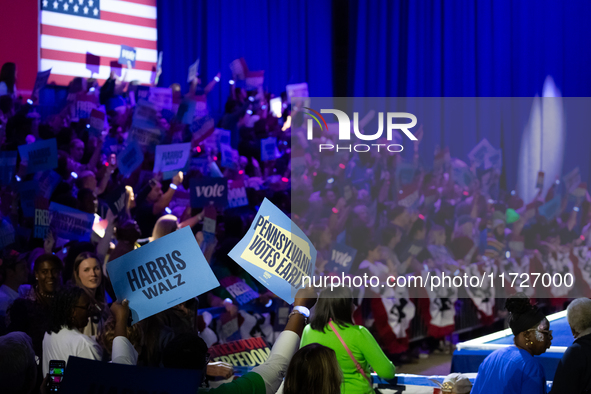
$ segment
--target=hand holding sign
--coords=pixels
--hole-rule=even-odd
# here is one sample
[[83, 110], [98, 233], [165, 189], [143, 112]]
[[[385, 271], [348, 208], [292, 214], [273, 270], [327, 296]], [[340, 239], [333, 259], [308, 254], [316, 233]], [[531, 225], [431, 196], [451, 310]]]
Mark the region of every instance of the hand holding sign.
[[287, 216], [266, 198], [262, 204], [245, 237], [230, 251], [229, 256], [240, 265], [256, 279], [288, 303], [293, 303], [295, 293], [302, 285], [303, 279], [313, 274], [317, 254], [316, 250], [307, 237]]
[[130, 303], [131, 313], [134, 324], [145, 318], [179, 304], [219, 286], [219, 283], [200, 250], [189, 227], [185, 227], [131, 252], [109, 263], [107, 267], [116, 294], [118, 299], [128, 299]]

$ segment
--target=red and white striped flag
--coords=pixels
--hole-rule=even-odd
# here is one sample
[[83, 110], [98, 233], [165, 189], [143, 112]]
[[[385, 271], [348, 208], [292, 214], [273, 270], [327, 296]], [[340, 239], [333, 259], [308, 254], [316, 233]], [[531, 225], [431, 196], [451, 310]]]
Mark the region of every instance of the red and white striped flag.
[[[127, 73], [126, 81], [137, 80], [145, 84], [153, 83], [156, 74], [157, 52], [157, 21], [156, 0], [41, 0], [40, 34], [40, 70], [52, 69], [49, 81], [61, 85], [66, 85], [75, 77], [96, 78], [102, 83], [108, 78], [112, 69], [119, 75]], [[130, 70], [122, 70], [118, 61], [122, 44], [136, 49], [136, 60], [134, 68]]]

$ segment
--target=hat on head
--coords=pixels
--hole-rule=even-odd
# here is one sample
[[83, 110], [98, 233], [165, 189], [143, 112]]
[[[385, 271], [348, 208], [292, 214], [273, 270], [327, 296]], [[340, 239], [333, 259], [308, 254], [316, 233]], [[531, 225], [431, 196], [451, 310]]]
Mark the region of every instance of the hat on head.
[[507, 224], [510, 224], [515, 222], [519, 220], [520, 216], [514, 209], [510, 208], [508, 208], [505, 213], [505, 219]]

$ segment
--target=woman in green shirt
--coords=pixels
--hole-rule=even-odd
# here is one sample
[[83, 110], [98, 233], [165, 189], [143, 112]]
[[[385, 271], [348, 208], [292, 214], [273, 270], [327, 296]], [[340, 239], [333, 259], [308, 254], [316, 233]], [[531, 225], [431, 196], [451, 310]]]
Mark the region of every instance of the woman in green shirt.
[[341, 392], [346, 394], [375, 393], [368, 380], [357, 370], [355, 363], [348, 353], [343, 344], [330, 326], [330, 321], [368, 377], [370, 377], [370, 366], [382, 379], [393, 379], [395, 375], [395, 368], [391, 361], [387, 358], [374, 338], [365, 327], [353, 324], [352, 315], [354, 308], [352, 295], [349, 289], [345, 288], [336, 288], [321, 291], [310, 325], [304, 329], [301, 342], [302, 347], [312, 343], [318, 343], [334, 350], [339, 364], [343, 372], [343, 383], [341, 387]]

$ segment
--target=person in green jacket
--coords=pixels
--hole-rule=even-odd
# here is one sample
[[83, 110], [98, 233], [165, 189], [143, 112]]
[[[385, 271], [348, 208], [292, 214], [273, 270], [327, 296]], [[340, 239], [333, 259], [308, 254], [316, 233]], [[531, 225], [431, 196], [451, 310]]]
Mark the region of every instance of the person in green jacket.
[[368, 380], [357, 370], [355, 363], [348, 353], [343, 344], [331, 327], [329, 323], [331, 323], [364, 371], [366, 376], [370, 377], [370, 367], [382, 378], [387, 380], [395, 378], [395, 367], [386, 356], [371, 333], [364, 327], [353, 324], [352, 314], [354, 309], [353, 298], [350, 290], [346, 288], [324, 289], [320, 294], [310, 325], [305, 327], [301, 341], [302, 347], [312, 343], [318, 343], [334, 350], [339, 364], [343, 372], [343, 382], [340, 392], [349, 394], [368, 393], [375, 393]]

